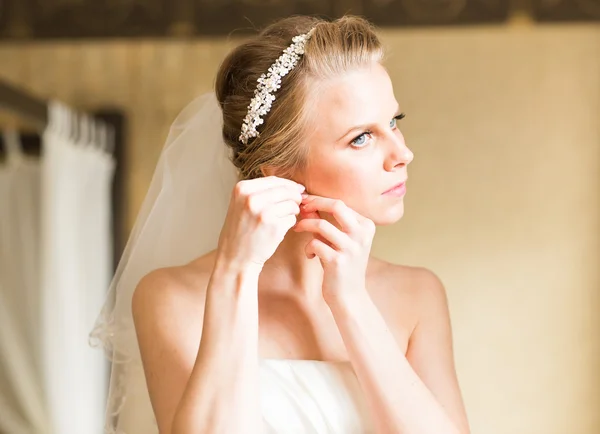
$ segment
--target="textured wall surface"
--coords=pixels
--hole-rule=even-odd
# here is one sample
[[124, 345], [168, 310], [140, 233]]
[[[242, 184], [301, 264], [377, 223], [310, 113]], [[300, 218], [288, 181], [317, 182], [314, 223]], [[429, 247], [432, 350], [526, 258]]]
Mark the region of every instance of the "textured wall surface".
[[[592, 26], [509, 26], [462, 29], [425, 29], [381, 32], [389, 53], [388, 66], [402, 110], [409, 114], [401, 125], [416, 158], [410, 166], [405, 218], [395, 226], [379, 228], [373, 253], [394, 262], [428, 266], [446, 283], [453, 321], [457, 367], [474, 434], [595, 434], [600, 432], [600, 320], [597, 315], [600, 300], [600, 28]], [[159, 40], [0, 45], [0, 77], [22, 85], [42, 96], [59, 98], [79, 108], [120, 107], [128, 116], [130, 226], [142, 201], [170, 123], [184, 104], [198, 94], [210, 90], [218, 63], [237, 40], [207, 39], [195, 41]]]

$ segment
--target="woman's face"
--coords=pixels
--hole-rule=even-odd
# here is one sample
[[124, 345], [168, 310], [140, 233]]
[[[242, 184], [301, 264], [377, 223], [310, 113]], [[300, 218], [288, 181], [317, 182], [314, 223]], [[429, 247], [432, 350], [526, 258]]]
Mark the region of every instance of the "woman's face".
[[401, 121], [394, 118], [401, 113], [394, 95], [391, 80], [383, 66], [375, 62], [370, 67], [354, 71], [323, 84], [316, 95], [315, 114], [308, 141], [309, 151], [308, 163], [305, 169], [293, 178], [304, 185], [309, 194], [339, 199], [355, 211], [381, 225], [394, 223], [402, 217], [404, 210], [403, 195], [383, 193], [407, 179], [407, 165], [413, 160], [413, 154], [407, 147], [399, 127]]

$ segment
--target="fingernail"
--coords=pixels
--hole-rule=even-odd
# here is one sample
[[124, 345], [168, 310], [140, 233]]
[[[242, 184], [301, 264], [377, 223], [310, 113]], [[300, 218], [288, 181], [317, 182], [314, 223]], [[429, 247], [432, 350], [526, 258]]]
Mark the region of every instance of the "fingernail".
[[308, 197], [308, 194], [306, 193], [302, 193], [301, 195], [303, 199]]

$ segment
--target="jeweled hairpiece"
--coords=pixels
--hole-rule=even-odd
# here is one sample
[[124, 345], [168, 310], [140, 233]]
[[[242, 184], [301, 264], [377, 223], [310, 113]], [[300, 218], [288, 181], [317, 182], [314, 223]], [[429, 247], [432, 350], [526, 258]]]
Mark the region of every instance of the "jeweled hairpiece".
[[258, 84], [254, 92], [254, 96], [248, 106], [248, 112], [243, 122], [239, 139], [243, 144], [247, 144], [248, 140], [254, 137], [258, 137], [259, 133], [256, 128], [264, 122], [262, 116], [265, 116], [270, 110], [275, 97], [273, 93], [280, 88], [282, 78], [286, 75], [295, 67], [304, 51], [305, 45], [314, 31], [314, 28], [307, 33], [295, 36], [292, 40], [292, 44], [285, 49], [282, 54], [269, 68], [267, 74], [263, 73], [257, 80]]

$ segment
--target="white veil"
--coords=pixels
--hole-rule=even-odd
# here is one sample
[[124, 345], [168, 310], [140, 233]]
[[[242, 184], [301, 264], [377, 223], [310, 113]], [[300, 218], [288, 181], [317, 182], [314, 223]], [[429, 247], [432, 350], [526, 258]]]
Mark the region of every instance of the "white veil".
[[238, 179], [238, 172], [229, 159], [229, 152], [222, 138], [222, 112], [213, 92], [198, 97], [182, 110], [174, 122], [160, 157], [148, 191], [110, 286], [106, 302], [90, 334], [90, 345], [103, 347], [113, 364], [107, 406], [105, 433], [134, 434], [149, 434], [158, 432], [151, 407], [144, 377], [131, 311], [132, 294], [140, 279], [152, 270], [163, 267], [184, 264], [217, 247], [218, 238], [227, 210], [231, 191]]

